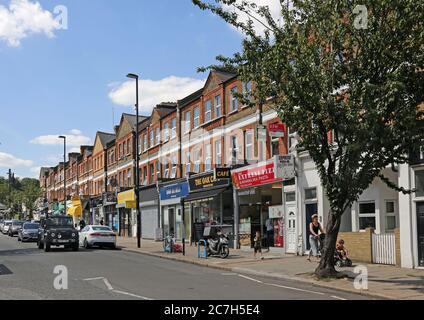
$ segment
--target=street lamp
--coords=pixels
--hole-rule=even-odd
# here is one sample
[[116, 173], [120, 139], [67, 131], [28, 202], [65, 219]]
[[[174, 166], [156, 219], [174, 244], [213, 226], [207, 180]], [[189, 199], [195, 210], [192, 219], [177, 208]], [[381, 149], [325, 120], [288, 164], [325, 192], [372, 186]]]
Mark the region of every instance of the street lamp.
[[139, 187], [140, 189], [139, 180], [139, 133], [138, 135], [139, 127], [139, 86], [138, 82], [139, 80], [139, 76], [135, 74], [129, 73], [126, 78], [135, 79], [136, 81], [136, 101], [135, 105], [136, 111], [136, 118], [135, 141], [136, 146], [135, 167], [135, 197], [136, 201], [137, 219], [137, 245], [139, 249], [141, 246], [141, 217], [139, 195]]
[[63, 156], [64, 156], [63, 162], [64, 172], [64, 205], [65, 215], [67, 210], [66, 205], [66, 170], [66, 136], [65, 136], [62, 135], [57, 138], [62, 139], [63, 139], [64, 145], [64, 152]]

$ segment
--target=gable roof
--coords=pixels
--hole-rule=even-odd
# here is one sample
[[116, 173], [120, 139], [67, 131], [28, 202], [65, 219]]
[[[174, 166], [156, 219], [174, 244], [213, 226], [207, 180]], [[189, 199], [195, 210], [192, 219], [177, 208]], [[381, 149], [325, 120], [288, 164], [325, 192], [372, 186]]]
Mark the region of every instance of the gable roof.
[[167, 103], [162, 103], [156, 106], [155, 109], [158, 113], [161, 119], [168, 115], [174, 111], [176, 111], [177, 105], [177, 103], [171, 102], [165, 102]]
[[[129, 122], [133, 129], [136, 125], [136, 115], [125, 113], [123, 113], [122, 116], [124, 118]], [[139, 124], [148, 118], [148, 117], [139, 115]]]
[[100, 140], [101, 144], [105, 147], [106, 147], [108, 143], [115, 139], [115, 134], [103, 132], [98, 131], [100, 132], [97, 132], [97, 135]]
[[237, 75], [232, 73], [228, 73], [228, 72], [214, 70], [213, 72], [212, 70], [209, 76], [213, 74], [221, 81], [220, 84], [228, 81], [229, 80], [234, 78], [238, 76]]
[[182, 107], [183, 107], [196, 100], [200, 98], [202, 95], [204, 88], [202, 88], [200, 89], [186, 97], [178, 101], [179, 106]]

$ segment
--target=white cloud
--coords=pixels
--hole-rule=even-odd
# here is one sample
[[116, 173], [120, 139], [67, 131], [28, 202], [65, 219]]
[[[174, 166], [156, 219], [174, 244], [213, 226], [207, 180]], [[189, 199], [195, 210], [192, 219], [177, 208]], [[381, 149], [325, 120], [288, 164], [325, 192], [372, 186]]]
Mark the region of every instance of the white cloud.
[[20, 46], [21, 40], [32, 34], [44, 34], [50, 38], [54, 37], [54, 31], [60, 27], [60, 23], [55, 19], [52, 13], [42, 8], [39, 2], [35, 2], [26, 0], [11, 0], [8, 9], [6, 6], [0, 5], [0, 40], [6, 41], [9, 46], [14, 47]]
[[[281, 7], [280, 0], [250, 0], [249, 2], [255, 3], [258, 6], [268, 6], [272, 17], [277, 21], [280, 21], [281, 17]], [[242, 22], [247, 22], [252, 19], [255, 30], [258, 34], [263, 35], [266, 29], [261, 23], [254, 19], [253, 19], [246, 14], [241, 12], [233, 6], [223, 5], [223, 9], [224, 8], [229, 11], [239, 13], [239, 20]], [[265, 23], [265, 19], [258, 15], [252, 13], [252, 15], [259, 20]], [[237, 0], [238, 4], [246, 0]]]
[[[181, 99], [203, 87], [205, 80], [201, 80], [187, 77], [170, 76], [159, 80], [140, 79], [139, 84], [139, 95], [140, 113], [145, 114], [150, 114], [154, 106], [162, 102], [169, 102]], [[136, 98], [135, 95], [135, 82], [131, 80], [118, 85], [109, 92], [109, 97], [114, 104], [125, 106], [134, 106]]]
[[[31, 140], [30, 143], [34, 144], [45, 145], [63, 145], [63, 140], [58, 138], [59, 135], [63, 135], [67, 137], [66, 142], [68, 147], [78, 147], [82, 145], [86, 145], [91, 143], [91, 139], [83, 134], [80, 130], [76, 129], [72, 129], [68, 134], [61, 134], [45, 135], [37, 137]], [[70, 150], [75, 150], [74, 148]]]
[[26, 160], [18, 158], [13, 155], [6, 153], [0, 152], [0, 167], [10, 168], [14, 168], [22, 166], [32, 166], [34, 162], [30, 160]]

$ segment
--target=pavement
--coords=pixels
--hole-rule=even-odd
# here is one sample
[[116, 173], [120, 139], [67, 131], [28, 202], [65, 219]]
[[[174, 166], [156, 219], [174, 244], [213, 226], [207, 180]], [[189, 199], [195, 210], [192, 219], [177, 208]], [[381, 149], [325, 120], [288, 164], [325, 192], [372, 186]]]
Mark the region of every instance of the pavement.
[[[191, 264], [223, 270], [230, 272], [281, 280], [289, 280], [315, 287], [339, 290], [345, 292], [382, 299], [411, 300], [424, 300], [424, 270], [399, 268], [394, 266], [354, 263], [353, 268], [343, 268], [338, 270], [346, 273], [346, 279], [318, 280], [313, 274], [318, 262], [308, 262], [305, 257], [285, 254], [264, 253], [264, 260], [255, 259], [252, 253], [239, 250], [230, 250], [230, 255], [226, 260], [216, 257], [198, 258], [197, 247], [186, 245], [186, 255], [184, 256], [180, 253], [165, 253], [161, 242], [142, 240], [141, 248], [137, 248], [136, 239], [132, 238], [118, 238], [118, 244], [123, 250]], [[367, 286], [362, 286], [362, 290], [354, 287], [355, 278], [358, 274], [367, 275]], [[360, 285], [365, 283], [357, 279]]]
[[[38, 249], [35, 243], [20, 243], [15, 239], [0, 234], [0, 299], [9, 300], [129, 300], [234, 300], [363, 300], [371, 298], [357, 293], [350, 293], [330, 288], [317, 287], [311, 284], [283, 278], [273, 278], [239, 272], [210, 268], [205, 265], [189, 264], [179, 261], [165, 260], [155, 255], [158, 249], [158, 244], [152, 243], [150, 254], [130, 248], [131, 241], [119, 239], [119, 245], [123, 248], [118, 250], [104, 249], [81, 249], [77, 252], [55, 247], [48, 253]], [[236, 261], [246, 260], [255, 261], [244, 256], [233, 255], [227, 261], [237, 264]], [[207, 259], [207, 263], [220, 266], [223, 261], [219, 259]], [[66, 287], [61, 290], [55, 289], [55, 283]], [[147, 249], [147, 243], [143, 241], [143, 248]], [[194, 252], [193, 248], [189, 251]]]

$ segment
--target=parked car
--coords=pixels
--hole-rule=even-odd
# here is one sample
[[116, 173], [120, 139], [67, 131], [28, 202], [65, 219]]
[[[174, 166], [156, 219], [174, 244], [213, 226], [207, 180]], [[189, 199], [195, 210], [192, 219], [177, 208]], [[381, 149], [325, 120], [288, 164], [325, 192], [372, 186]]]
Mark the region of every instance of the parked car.
[[12, 224], [10, 226], [8, 230], [8, 233], [9, 237], [14, 237], [16, 234], [17, 236], [19, 231], [22, 227], [24, 222], [22, 221], [16, 220], [12, 220]]
[[116, 235], [111, 228], [107, 226], [97, 225], [88, 225], [83, 228], [80, 232], [79, 239], [80, 245], [86, 247], [84, 248], [89, 248], [94, 246], [101, 247], [108, 247], [114, 249], [116, 248]]
[[25, 224], [24, 222], [22, 229], [19, 230], [18, 237], [18, 241], [26, 242], [31, 241], [37, 241], [38, 239], [39, 223], [26, 222]]
[[7, 234], [10, 227], [12, 223], [12, 221], [10, 220], [5, 220], [3, 225], [1, 231], [3, 234]]
[[63, 215], [58, 215], [56, 216], [52, 216], [41, 220], [40, 226], [38, 234], [37, 245], [39, 249], [44, 249], [46, 253], [50, 250], [53, 245], [57, 247], [62, 246], [66, 248], [72, 248], [73, 251], [78, 251], [79, 247], [79, 236], [78, 232], [74, 227], [73, 221], [72, 217]]

